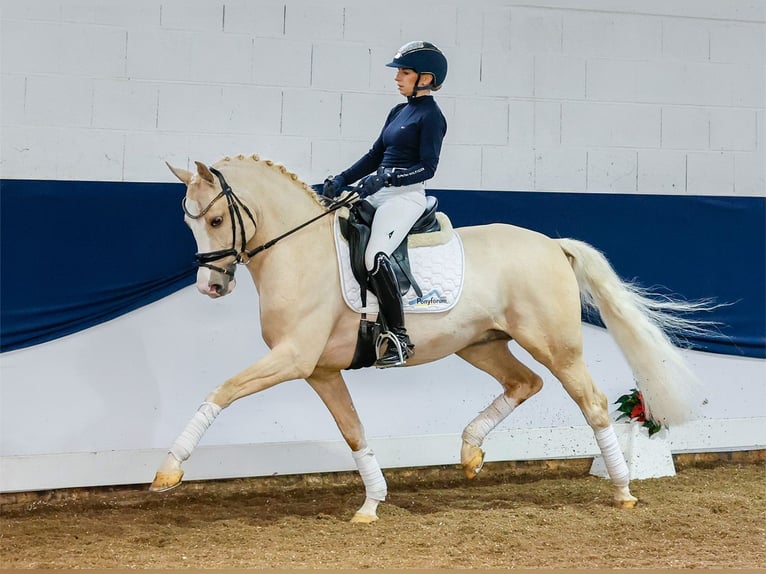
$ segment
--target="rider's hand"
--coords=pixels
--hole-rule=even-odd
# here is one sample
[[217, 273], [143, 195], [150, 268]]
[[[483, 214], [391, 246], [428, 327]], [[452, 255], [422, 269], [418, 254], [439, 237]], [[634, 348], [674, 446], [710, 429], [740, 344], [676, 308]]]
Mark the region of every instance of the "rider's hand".
[[345, 180], [342, 176], [338, 175], [339, 176], [329, 177], [325, 179], [323, 189], [323, 195], [328, 198], [333, 199], [339, 195], [346, 184]]
[[369, 175], [360, 180], [359, 187], [359, 195], [363, 198], [375, 193], [384, 187], [390, 186], [392, 182], [392, 170], [385, 168], [381, 168], [374, 174]]

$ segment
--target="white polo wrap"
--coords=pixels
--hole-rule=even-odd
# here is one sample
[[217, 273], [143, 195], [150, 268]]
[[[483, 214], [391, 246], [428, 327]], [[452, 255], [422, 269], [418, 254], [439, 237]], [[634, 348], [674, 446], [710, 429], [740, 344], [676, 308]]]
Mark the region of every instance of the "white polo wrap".
[[467, 425], [462, 434], [462, 440], [473, 446], [480, 447], [487, 435], [515, 409], [517, 402], [501, 394], [483, 411], [472, 421]]
[[351, 451], [366, 489], [366, 497], [380, 501], [384, 501], [387, 494], [387, 484], [372, 449], [369, 446], [359, 451]]
[[600, 450], [609, 475], [613, 483], [619, 487], [626, 487], [629, 483], [630, 473], [617, 439], [613, 426], [609, 425], [608, 427], [594, 431], [595, 437]]
[[203, 435], [221, 411], [221, 407], [211, 402], [204, 402], [200, 406], [181, 434], [176, 440], [170, 449], [170, 453], [180, 462], [187, 460]]

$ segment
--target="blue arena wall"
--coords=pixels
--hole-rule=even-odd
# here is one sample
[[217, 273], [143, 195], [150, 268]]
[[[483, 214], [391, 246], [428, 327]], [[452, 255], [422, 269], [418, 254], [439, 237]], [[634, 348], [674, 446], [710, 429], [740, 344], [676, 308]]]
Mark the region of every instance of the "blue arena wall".
[[[0, 350], [4, 352], [35, 345], [86, 329], [158, 300], [194, 282], [194, 240], [182, 221], [180, 201], [185, 189], [181, 184], [62, 181], [8, 179], [0, 181]], [[570, 237], [586, 241], [605, 253], [621, 277], [657, 291], [688, 299], [711, 298], [725, 305], [699, 318], [720, 323], [716, 336], [688, 339], [688, 347], [702, 351], [750, 357], [766, 358], [766, 198], [738, 197], [430, 190], [457, 227], [501, 221], [533, 229], [553, 237]]]

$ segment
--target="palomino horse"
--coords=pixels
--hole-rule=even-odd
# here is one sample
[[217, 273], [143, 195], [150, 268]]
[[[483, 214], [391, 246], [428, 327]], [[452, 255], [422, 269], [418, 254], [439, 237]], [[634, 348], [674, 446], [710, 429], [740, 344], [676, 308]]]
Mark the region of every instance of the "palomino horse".
[[[457, 229], [463, 244], [466, 268], [462, 296], [453, 308], [442, 313], [408, 315], [407, 326], [417, 351], [407, 365], [428, 364], [453, 353], [497, 379], [504, 391], [464, 429], [460, 462], [470, 479], [480, 471], [483, 461], [482, 443], [489, 432], [523, 402], [542, 389], [542, 379], [512, 355], [507, 342], [514, 340], [557, 378], [581, 410], [595, 436], [615, 488], [614, 503], [621, 507], [633, 507], [637, 501], [629, 491], [629, 471], [613, 430], [604, 394], [593, 384], [582, 355], [581, 302], [595, 306], [629, 362], [653, 420], [666, 425], [681, 423], [689, 416], [691, 400], [688, 392], [695, 379], [665, 334], [665, 329], [694, 325], [671, 311], [689, 311], [695, 304], [648, 298], [642, 291], [621, 281], [603, 256], [587, 244], [569, 239], [552, 239], [535, 232], [503, 223]], [[329, 409], [353, 455], [366, 489], [366, 500], [352, 520], [367, 523], [377, 519], [377, 507], [387, 494], [386, 481], [369, 445], [341, 372], [352, 363], [360, 318], [342, 299], [332, 217], [308, 186], [283, 167], [258, 156], [221, 159], [212, 169], [198, 162], [196, 173], [168, 166], [187, 187], [184, 203], [185, 219], [197, 240], [199, 268], [196, 285], [200, 292], [215, 299], [233, 291], [235, 263], [245, 264], [259, 291], [262, 335], [271, 352], [212, 391], [175, 441], [150, 487], [154, 491], [166, 491], [180, 484], [183, 473], [181, 467], [217, 415], [236, 400], [288, 380], [305, 379]]]

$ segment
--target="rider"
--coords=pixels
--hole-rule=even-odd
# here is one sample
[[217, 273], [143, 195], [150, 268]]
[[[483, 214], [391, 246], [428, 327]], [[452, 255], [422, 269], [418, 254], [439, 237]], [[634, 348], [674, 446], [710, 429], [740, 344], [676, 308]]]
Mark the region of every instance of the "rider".
[[365, 255], [365, 263], [372, 288], [378, 298], [381, 315], [390, 333], [398, 340], [398, 345], [389, 340], [386, 351], [374, 365], [381, 368], [403, 365], [414, 353], [414, 347], [407, 334], [404, 323], [403, 305], [389, 257], [405, 237], [426, 207], [425, 181], [433, 177], [436, 172], [443, 140], [447, 129], [446, 120], [430, 92], [441, 88], [447, 74], [447, 60], [440, 50], [430, 42], [414, 41], [402, 46], [387, 67], [397, 68], [395, 80], [401, 95], [407, 97], [407, 102], [395, 106], [389, 113], [379, 136], [368, 152], [349, 168], [336, 176], [326, 178], [322, 193], [329, 198], [335, 198], [346, 185], [359, 180], [359, 194], [376, 209]]

